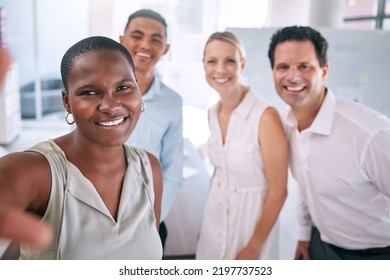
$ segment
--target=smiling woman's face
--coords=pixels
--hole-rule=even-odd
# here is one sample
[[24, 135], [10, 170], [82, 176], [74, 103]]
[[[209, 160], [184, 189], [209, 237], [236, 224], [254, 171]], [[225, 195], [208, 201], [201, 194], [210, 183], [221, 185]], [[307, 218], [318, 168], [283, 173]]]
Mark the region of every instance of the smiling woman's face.
[[210, 86], [220, 93], [234, 89], [240, 84], [241, 74], [244, 67], [244, 61], [241, 57], [240, 52], [233, 44], [220, 40], [214, 40], [209, 42], [205, 48], [204, 57], [204, 66], [206, 79]]
[[68, 80], [68, 90], [63, 92], [63, 100], [66, 110], [72, 114], [77, 126], [78, 131], [89, 141], [107, 146], [114, 146], [124, 144], [132, 132], [138, 121], [140, 114], [142, 99], [136, 81], [133, 70], [126, 58], [119, 51], [111, 50], [100, 50], [86, 53], [75, 58]]

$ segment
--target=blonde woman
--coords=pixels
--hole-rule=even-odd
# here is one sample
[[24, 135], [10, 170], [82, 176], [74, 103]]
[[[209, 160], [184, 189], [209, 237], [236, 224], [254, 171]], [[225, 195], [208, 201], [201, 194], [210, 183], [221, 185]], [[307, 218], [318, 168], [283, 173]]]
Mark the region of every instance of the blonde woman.
[[287, 195], [288, 145], [282, 124], [277, 110], [256, 94], [253, 88], [243, 84], [241, 78], [246, 62], [244, 49], [236, 36], [230, 32], [216, 32], [210, 36], [205, 46], [203, 60], [206, 78], [210, 86], [218, 92], [220, 99], [209, 111], [209, 123], [211, 135], [208, 141], [208, 149], [210, 160], [215, 168], [207, 201], [196, 254], [196, 259], [278, 259], [278, 217]]

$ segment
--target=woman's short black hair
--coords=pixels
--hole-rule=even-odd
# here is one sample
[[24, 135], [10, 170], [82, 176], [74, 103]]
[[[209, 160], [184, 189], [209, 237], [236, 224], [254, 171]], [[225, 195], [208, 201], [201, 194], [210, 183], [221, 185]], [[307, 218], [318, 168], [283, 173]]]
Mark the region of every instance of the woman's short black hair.
[[73, 66], [75, 59], [80, 56], [86, 53], [105, 50], [117, 51], [121, 53], [125, 57], [129, 63], [134, 73], [134, 63], [132, 58], [130, 54], [126, 48], [119, 43], [109, 38], [101, 36], [94, 36], [82, 40], [78, 42], [68, 49], [64, 55], [61, 62], [61, 71], [62, 81], [64, 86], [67, 91], [68, 87], [68, 83], [69, 74]]

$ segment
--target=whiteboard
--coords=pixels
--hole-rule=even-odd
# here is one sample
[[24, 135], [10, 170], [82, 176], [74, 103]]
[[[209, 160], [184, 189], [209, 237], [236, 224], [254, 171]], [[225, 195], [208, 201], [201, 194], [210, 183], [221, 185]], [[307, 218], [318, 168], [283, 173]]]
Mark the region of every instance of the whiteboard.
[[[328, 55], [328, 60], [330, 64], [330, 70], [326, 84], [335, 94], [366, 105], [390, 117], [390, 31], [375, 31], [347, 30], [327, 28], [316, 29], [326, 38], [329, 44]], [[226, 28], [231, 32], [235, 33], [244, 45], [247, 53], [247, 64], [244, 73], [247, 83], [255, 88], [258, 94], [268, 100], [281, 111], [285, 110], [286, 106], [275, 91], [270, 63], [267, 54], [271, 36], [278, 28]]]

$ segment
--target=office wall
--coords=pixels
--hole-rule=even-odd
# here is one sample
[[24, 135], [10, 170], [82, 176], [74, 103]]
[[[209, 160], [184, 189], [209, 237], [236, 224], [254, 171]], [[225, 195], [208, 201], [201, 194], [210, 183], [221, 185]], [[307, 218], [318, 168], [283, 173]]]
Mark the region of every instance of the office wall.
[[310, 20], [310, 10], [311, 0], [291, 0], [287, 1], [283, 0], [273, 0], [269, 1], [268, 22], [267, 26], [274, 27], [289, 25], [293, 24], [304, 25], [308, 25]]
[[[390, 44], [390, 32], [386, 31], [367, 31], [332, 29], [331, 28], [317, 28], [329, 42], [329, 61], [331, 66], [327, 82], [327, 86], [331, 88], [336, 95], [365, 104], [389, 116], [390, 116], [390, 79], [388, 68], [390, 64], [390, 53], [388, 47]], [[248, 62], [244, 74], [247, 78], [247, 82], [255, 87], [259, 94], [273, 103], [281, 111], [285, 111], [285, 106], [276, 93], [273, 82], [272, 73], [267, 55], [268, 47], [272, 34], [277, 30], [274, 28], [254, 29], [232, 28], [227, 28], [236, 34], [241, 39], [247, 50]]]
[[49, 76], [60, 76], [60, 63], [63, 55], [70, 46], [89, 35], [89, 10], [88, 1], [70, 0], [38, 0], [36, 9], [37, 17], [37, 30], [39, 70], [42, 77]]
[[[20, 82], [21, 86], [34, 81], [37, 68], [42, 77], [49, 76], [60, 76], [60, 62], [64, 53], [72, 44], [85, 37], [89, 34], [89, 1], [69, 0], [30, 0], [18, 1], [0, 0], [0, 6], [4, 7], [6, 11], [6, 33], [7, 47], [12, 51], [13, 61], [18, 63]], [[36, 44], [38, 48], [38, 65], [36, 64], [34, 47]], [[36, 26], [36, 34], [34, 31], [34, 26]]]
[[34, 79], [34, 51], [32, 47], [34, 43], [33, 30], [33, 1], [23, 1], [22, 5], [19, 1], [0, 0], [0, 6], [5, 8], [6, 16], [6, 29], [5, 33], [6, 43], [6, 47], [12, 51], [12, 58], [13, 62], [17, 62], [19, 70], [19, 78], [21, 83], [26, 83]]

